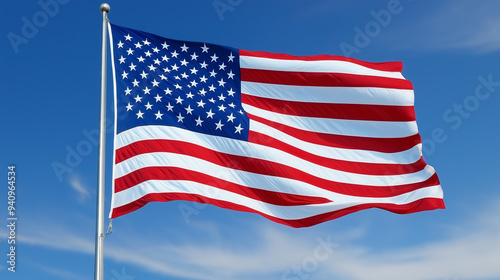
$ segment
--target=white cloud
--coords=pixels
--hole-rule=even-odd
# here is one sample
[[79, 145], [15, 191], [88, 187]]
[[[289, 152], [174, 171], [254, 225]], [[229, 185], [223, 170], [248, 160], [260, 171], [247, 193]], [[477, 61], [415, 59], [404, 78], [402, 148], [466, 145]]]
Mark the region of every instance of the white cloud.
[[[242, 228], [233, 228], [215, 227], [210, 223], [193, 223], [189, 227], [205, 238], [195, 239], [191, 236], [169, 238], [172, 234], [165, 231], [124, 230], [106, 238], [105, 258], [144, 271], [158, 274], [159, 278], [166, 275], [180, 278], [209, 280], [217, 279], [303, 279], [307, 276], [311, 279], [339, 279], [356, 280], [361, 279], [408, 280], [483, 279], [500, 278], [500, 268], [497, 263], [500, 258], [500, 216], [492, 214], [500, 212], [500, 206], [493, 206], [469, 218], [455, 224], [451, 223], [441, 229], [436, 240], [423, 241], [416, 245], [399, 247], [389, 247], [382, 250], [377, 246], [364, 245], [371, 240], [368, 232], [363, 228], [337, 230], [335, 234], [314, 228], [306, 230], [291, 229], [265, 221], [260, 224], [249, 224]], [[30, 228], [20, 241], [33, 245], [94, 255], [93, 238], [57, 225], [44, 223], [43, 228]], [[326, 242], [334, 244], [329, 251], [320, 246]], [[422, 224], [422, 230], [428, 230]]]
[[90, 194], [89, 192], [82, 182], [82, 180], [76, 174], [72, 174], [70, 179], [69, 180], [70, 185], [72, 189], [76, 191], [78, 195], [78, 199], [80, 203], [84, 203], [86, 200], [90, 198]]
[[[426, 2], [429, 8], [426, 14], [419, 15], [412, 27], [404, 26], [405, 31], [399, 32], [407, 36], [406, 40], [401, 40], [406, 47], [421, 47], [436, 50], [466, 50], [479, 53], [496, 51], [500, 49], [500, 34], [498, 31], [500, 27], [500, 17], [497, 16], [500, 9], [500, 2], [494, 0], [474, 1], [448, 1], [443, 6], [442, 2]], [[409, 3], [406, 9], [412, 9]]]

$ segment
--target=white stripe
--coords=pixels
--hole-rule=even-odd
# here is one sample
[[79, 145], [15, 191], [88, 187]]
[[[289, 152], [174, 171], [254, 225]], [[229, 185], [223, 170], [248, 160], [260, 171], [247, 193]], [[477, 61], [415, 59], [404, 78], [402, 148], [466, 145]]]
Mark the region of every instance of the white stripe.
[[[155, 136], [156, 132], [150, 131], [143, 133], [136, 131], [133, 136], [144, 140], [152, 136], [157, 139], [171, 139], [184, 141], [188, 138], [190, 143], [194, 143], [212, 150], [230, 154], [271, 161], [291, 167], [305, 172], [317, 177], [334, 182], [372, 186], [394, 186], [425, 181], [435, 173], [433, 168], [429, 166], [422, 170], [414, 173], [395, 175], [368, 175], [345, 172], [332, 169], [312, 163], [297, 157], [276, 149], [261, 145], [254, 144], [243, 141], [228, 139], [223, 139], [203, 134], [194, 133], [186, 130], [170, 127], [163, 127], [169, 133], [161, 132]], [[161, 153], [154, 153], [154, 156], [146, 155], [141, 155], [135, 156], [140, 158], [145, 157], [142, 162], [153, 166], [157, 166], [183, 164], [174, 160], [182, 160], [189, 163], [190, 159], [182, 155], [177, 155], [171, 159], [165, 159]], [[122, 132], [116, 137], [120, 139], [124, 136]], [[124, 173], [117, 173], [117, 176]]]
[[257, 57], [249, 56], [240, 56], [240, 67], [243, 68], [265, 70], [269, 70], [293, 72], [311, 72], [334, 73], [339, 73], [374, 76], [404, 79], [404, 78], [400, 72], [393, 72], [376, 70], [351, 62], [332, 60], [306, 61], [304, 60], [293, 60]]
[[229, 202], [251, 208], [257, 211], [280, 219], [291, 220], [301, 219], [346, 208], [357, 205], [368, 203], [385, 203], [399, 205], [407, 204], [423, 198], [442, 198], [442, 191], [440, 185], [420, 189], [401, 195], [388, 198], [372, 198], [358, 197], [349, 201], [344, 201], [310, 205], [294, 206], [279, 206], [266, 203], [224, 190], [215, 188], [194, 182], [186, 181], [147, 181], [121, 192], [114, 194], [115, 198], [112, 207], [114, 208], [122, 206], [132, 202], [150, 193], [182, 193], [198, 195], [210, 198]]
[[408, 150], [394, 153], [388, 153], [364, 150], [346, 149], [325, 146], [308, 142], [298, 139], [271, 127], [251, 119], [250, 127], [252, 132], [253, 131], [264, 134], [295, 147], [300, 147], [300, 149], [313, 154], [338, 160], [367, 163], [379, 163], [402, 164], [412, 164], [419, 160], [422, 155], [422, 145], [418, 144]]
[[[381, 163], [410, 164], [419, 160], [422, 155], [422, 147], [421, 143], [406, 151], [397, 153], [386, 153], [371, 151], [338, 148], [328, 147], [306, 142], [292, 137], [282, 132], [255, 121], [251, 121], [252, 130], [260, 133], [264, 133], [269, 136], [311, 153], [325, 157], [339, 160], [369, 163]], [[228, 147], [238, 147], [231, 150], [243, 155], [240, 141], [229, 138], [223, 138], [206, 134], [202, 134], [175, 127], [155, 126], [140, 126], [121, 132], [116, 138], [115, 148], [117, 149], [138, 141], [145, 140], [165, 139], [166, 140], [179, 140], [184, 141], [188, 138], [190, 143], [208, 148], [220, 152], [228, 152]], [[248, 143], [245, 149], [253, 149], [260, 146], [256, 144]]]
[[335, 197], [333, 192], [325, 190], [311, 184], [292, 179], [272, 176], [243, 171], [222, 166], [194, 157], [172, 153], [155, 153], [154, 155], [138, 156], [131, 158], [117, 164], [115, 178], [119, 178], [145, 167], [143, 160], [149, 160], [154, 157], [154, 164], [149, 162], [147, 166], [176, 167], [201, 173], [232, 183], [237, 184], [251, 188], [297, 195], [301, 195], [323, 197], [333, 200]]
[[253, 96], [289, 101], [325, 103], [354, 104], [382, 105], [401, 106], [414, 106], [414, 97], [413, 90], [361, 87], [363, 88], [347, 87], [324, 87], [302, 86], [271, 84], [252, 82], [247, 82], [241, 81], [241, 92]]
[[321, 118], [317, 118], [287, 115], [268, 111], [246, 104], [242, 104], [245, 111], [253, 115], [295, 128], [313, 132], [326, 133], [340, 135], [365, 137], [380, 138], [396, 138], [412, 136], [418, 133], [418, 129], [415, 121], [402, 122], [380, 121], [352, 120], [348, 120]]

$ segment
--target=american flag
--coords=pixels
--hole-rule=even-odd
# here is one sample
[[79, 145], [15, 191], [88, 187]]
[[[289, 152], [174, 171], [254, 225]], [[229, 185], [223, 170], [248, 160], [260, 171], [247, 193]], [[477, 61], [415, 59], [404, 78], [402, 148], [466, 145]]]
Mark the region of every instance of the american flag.
[[402, 66], [399, 62], [371, 63], [343, 57], [326, 55], [300, 57], [282, 54], [247, 51], [206, 43], [180, 41], [110, 24], [115, 90], [116, 129], [114, 143], [113, 197], [110, 217], [114, 218], [136, 210], [153, 201], [185, 200], [211, 204], [224, 208], [257, 213], [276, 222], [295, 227], [309, 226], [364, 209], [376, 207], [397, 213], [407, 213], [444, 208], [442, 189], [434, 169], [422, 159], [422, 146], [415, 119], [413, 87], [401, 74]]

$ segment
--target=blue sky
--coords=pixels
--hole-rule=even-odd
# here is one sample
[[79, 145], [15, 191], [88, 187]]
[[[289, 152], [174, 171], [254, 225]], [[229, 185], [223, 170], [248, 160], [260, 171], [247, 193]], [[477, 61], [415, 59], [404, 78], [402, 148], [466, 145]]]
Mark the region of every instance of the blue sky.
[[[406, 215], [399, 215], [375, 209], [366, 210], [309, 228], [295, 229], [271, 222], [258, 215], [180, 201], [150, 204], [139, 210], [114, 220], [114, 233], [105, 239], [105, 279], [354, 279], [500, 279], [500, 197], [498, 165], [500, 136], [498, 131], [500, 98], [500, 46], [498, 1], [327, 1], [196, 0], [188, 1], [123, 1], [110, 1], [110, 22], [180, 40], [203, 41], [245, 49], [304, 55], [326, 54], [343, 55], [374, 62], [403, 61], [403, 76], [413, 83], [415, 90], [415, 107], [420, 133], [424, 141], [424, 159], [437, 170], [443, 187], [447, 209]], [[16, 164], [17, 200], [17, 273], [7, 271], [8, 228], [0, 225], [0, 279], [89, 279], [93, 277], [97, 159], [96, 132], [99, 120], [101, 26], [100, 1], [42, 0], [38, 1], [3, 1], [1, 5], [0, 45], [3, 107], [0, 113], [0, 162], [6, 186], [7, 165]], [[108, 132], [106, 213], [110, 206], [111, 134]], [[7, 190], [5, 186], [0, 194], [0, 216], [7, 225]], [[108, 99], [108, 117], [112, 117], [111, 94]], [[108, 93], [112, 92], [111, 74], [109, 70]]]

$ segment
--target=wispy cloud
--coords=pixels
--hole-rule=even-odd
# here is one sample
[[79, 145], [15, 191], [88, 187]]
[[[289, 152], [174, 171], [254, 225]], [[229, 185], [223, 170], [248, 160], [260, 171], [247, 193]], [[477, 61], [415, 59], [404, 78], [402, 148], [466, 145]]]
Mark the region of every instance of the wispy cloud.
[[82, 182], [82, 181], [78, 175], [74, 174], [72, 174], [69, 180], [70, 185], [72, 189], [76, 191], [78, 196], [78, 201], [83, 204], [86, 200], [90, 198], [90, 194], [89, 192]]
[[44, 271], [59, 279], [72, 280], [86, 280], [87, 278], [69, 271], [63, 270], [64, 269], [55, 268], [39, 265], [37, 265], [37, 267]]
[[[408, 37], [402, 41], [399, 35], [398, 38], [405, 47], [413, 48], [417, 47], [435, 50], [459, 50], [472, 51], [477, 53], [492, 52], [500, 49], [500, 18], [497, 13], [500, 9], [500, 2], [494, 0], [474, 1], [461, 0], [457, 1], [452, 1], [427, 3], [430, 9], [420, 15], [412, 26], [400, 26], [406, 30], [400, 33]], [[413, 8], [408, 5], [407, 9]]]
[[[162, 276], [170, 276], [189, 279], [281, 279], [285, 273], [302, 266], [312, 279], [344, 279], [353, 280], [370, 279], [399, 280], [403, 274], [406, 280], [483, 279], [500, 278], [500, 271], [497, 262], [500, 257], [500, 216], [490, 214], [500, 212], [500, 206], [492, 206], [468, 220], [455, 224], [450, 223], [450, 228], [439, 235], [439, 239], [405, 247], [389, 247], [383, 250], [375, 249], [368, 245], [359, 245], [370, 238], [366, 229], [361, 227], [332, 234], [319, 230], [310, 230], [304, 231], [271, 225], [267, 222], [260, 224], [250, 224], [244, 229], [235, 229], [229, 230], [214, 227], [209, 223], [194, 224], [197, 232], [205, 237], [201, 239], [194, 239], [186, 236], [173, 239], [165, 238], [170, 234], [146, 233], [141, 229], [131, 231], [126, 234], [115, 233], [106, 239], [105, 258]], [[76, 231], [54, 224], [46, 225], [42, 228], [31, 229], [22, 237], [21, 241], [32, 245], [93, 255], [93, 239]], [[322, 259], [317, 260], [315, 250], [325, 240], [336, 244], [328, 253], [324, 250]], [[289, 279], [301, 276], [292, 274]], [[500, 205], [497, 200], [495, 205]]]

